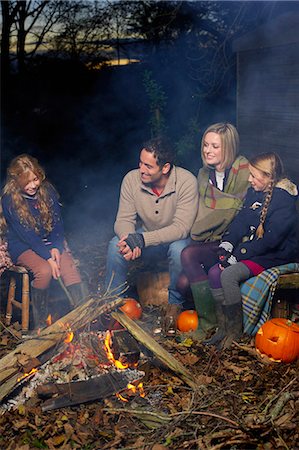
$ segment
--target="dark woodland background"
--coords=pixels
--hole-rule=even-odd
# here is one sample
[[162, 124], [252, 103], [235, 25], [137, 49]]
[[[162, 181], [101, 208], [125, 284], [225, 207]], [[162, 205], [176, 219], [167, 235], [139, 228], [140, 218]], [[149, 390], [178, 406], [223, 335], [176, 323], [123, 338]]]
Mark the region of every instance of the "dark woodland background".
[[[142, 142], [161, 132], [168, 134], [177, 150], [177, 163], [197, 174], [200, 165], [200, 141], [202, 132], [209, 124], [220, 121], [228, 121], [237, 124], [237, 52], [234, 47], [236, 40], [259, 27], [266, 30], [269, 23], [287, 15], [293, 16], [299, 12], [299, 2], [277, 1], [191, 1], [117, 1], [113, 2], [79, 1], [2, 1], [1, 71], [1, 180], [3, 185], [7, 165], [12, 157], [24, 152], [35, 155], [45, 168], [49, 179], [55, 184], [62, 197], [67, 230], [81, 233], [86, 229], [91, 239], [96, 238], [92, 231], [107, 230], [111, 233], [117, 207], [120, 182], [126, 172], [137, 165]], [[241, 140], [241, 153], [248, 154], [247, 150]], [[127, 58], [130, 64], [122, 65], [122, 58]], [[247, 129], [247, 133], [254, 135], [256, 131]]]

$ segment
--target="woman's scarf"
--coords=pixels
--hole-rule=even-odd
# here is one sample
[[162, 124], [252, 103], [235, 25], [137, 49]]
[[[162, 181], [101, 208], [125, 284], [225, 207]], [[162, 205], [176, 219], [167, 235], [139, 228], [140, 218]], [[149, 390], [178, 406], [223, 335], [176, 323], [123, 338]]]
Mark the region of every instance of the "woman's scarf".
[[210, 183], [209, 176], [209, 169], [204, 167], [200, 170], [198, 175], [199, 191], [200, 196], [198, 214], [191, 230], [191, 236], [193, 240], [200, 241], [212, 241], [221, 240], [222, 236], [238, 211], [242, 208], [244, 198], [246, 194], [249, 185], [248, 180], [249, 172], [247, 158], [240, 156], [236, 158], [230, 170], [223, 191], [221, 191], [215, 186]]

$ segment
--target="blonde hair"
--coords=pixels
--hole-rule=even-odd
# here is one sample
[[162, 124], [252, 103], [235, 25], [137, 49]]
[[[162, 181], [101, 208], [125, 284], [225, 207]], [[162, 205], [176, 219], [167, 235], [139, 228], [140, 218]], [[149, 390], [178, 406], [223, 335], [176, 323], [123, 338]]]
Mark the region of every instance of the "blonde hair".
[[[27, 154], [21, 154], [12, 160], [7, 170], [7, 180], [3, 189], [3, 193], [11, 196], [12, 203], [20, 219], [20, 222], [29, 227], [34, 229], [38, 233], [42, 225], [49, 233], [53, 228], [53, 216], [50, 201], [49, 191], [50, 183], [46, 181], [46, 178], [44, 170], [39, 164], [37, 159]], [[37, 206], [40, 212], [40, 219], [41, 223], [37, 223], [36, 219], [31, 214], [27, 203], [22, 194], [22, 189], [28, 182], [31, 171], [37, 176], [41, 183], [36, 194], [37, 202]], [[7, 227], [2, 211], [0, 209], [0, 222], [1, 232], [4, 233]]]
[[272, 152], [268, 152], [256, 156], [252, 158], [249, 162], [250, 165], [261, 172], [264, 176], [270, 179], [269, 183], [269, 187], [263, 204], [260, 216], [260, 222], [258, 227], [256, 231], [256, 235], [258, 239], [262, 238], [264, 234], [264, 225], [266, 218], [268, 210], [272, 197], [274, 188], [278, 181], [282, 179], [284, 175], [284, 171], [283, 164], [278, 154]]
[[208, 167], [204, 154], [204, 145], [205, 137], [207, 133], [212, 132], [216, 133], [220, 136], [222, 153], [221, 156], [222, 159], [221, 164], [224, 169], [228, 168], [232, 165], [236, 158], [239, 150], [239, 135], [237, 130], [232, 124], [228, 123], [215, 123], [217, 124], [210, 125], [205, 131], [202, 138], [201, 145], [201, 155], [204, 166]]

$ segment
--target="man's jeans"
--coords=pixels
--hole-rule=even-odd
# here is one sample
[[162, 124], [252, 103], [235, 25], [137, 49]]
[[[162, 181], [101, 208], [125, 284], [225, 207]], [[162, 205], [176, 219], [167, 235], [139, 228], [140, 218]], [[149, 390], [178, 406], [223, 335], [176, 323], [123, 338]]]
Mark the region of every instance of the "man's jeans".
[[[185, 301], [180, 293], [176, 290], [177, 280], [182, 269], [180, 256], [183, 249], [190, 244], [190, 239], [183, 239], [167, 244], [163, 244], [156, 246], [152, 246], [142, 249], [142, 261], [145, 263], [150, 262], [152, 266], [153, 260], [158, 261], [168, 257], [170, 280], [170, 284], [168, 288], [168, 302], [171, 304], [181, 304]], [[109, 286], [109, 291], [113, 290], [113, 295], [118, 295], [124, 288], [124, 283], [126, 282], [128, 269], [129, 264], [119, 252], [117, 245], [119, 238], [116, 236], [110, 241], [108, 249], [105, 286], [106, 290]]]

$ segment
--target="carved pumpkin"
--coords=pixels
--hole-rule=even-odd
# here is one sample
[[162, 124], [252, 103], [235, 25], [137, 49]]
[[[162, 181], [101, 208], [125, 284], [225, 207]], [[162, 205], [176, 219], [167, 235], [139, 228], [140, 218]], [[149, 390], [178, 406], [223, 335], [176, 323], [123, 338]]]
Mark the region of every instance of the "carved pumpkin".
[[197, 329], [198, 325], [198, 316], [196, 311], [194, 310], [187, 310], [180, 313], [177, 320], [177, 327], [180, 331], [185, 332], [193, 331]]
[[120, 310], [126, 314], [129, 317], [134, 320], [142, 318], [141, 317], [142, 313], [142, 309], [140, 303], [135, 300], [136, 299], [131, 298], [127, 298], [123, 306], [120, 307]]
[[255, 343], [256, 349], [262, 354], [266, 355], [276, 361], [288, 363], [295, 361], [299, 356], [299, 326], [290, 320], [283, 318], [273, 318], [261, 326], [255, 337]]

